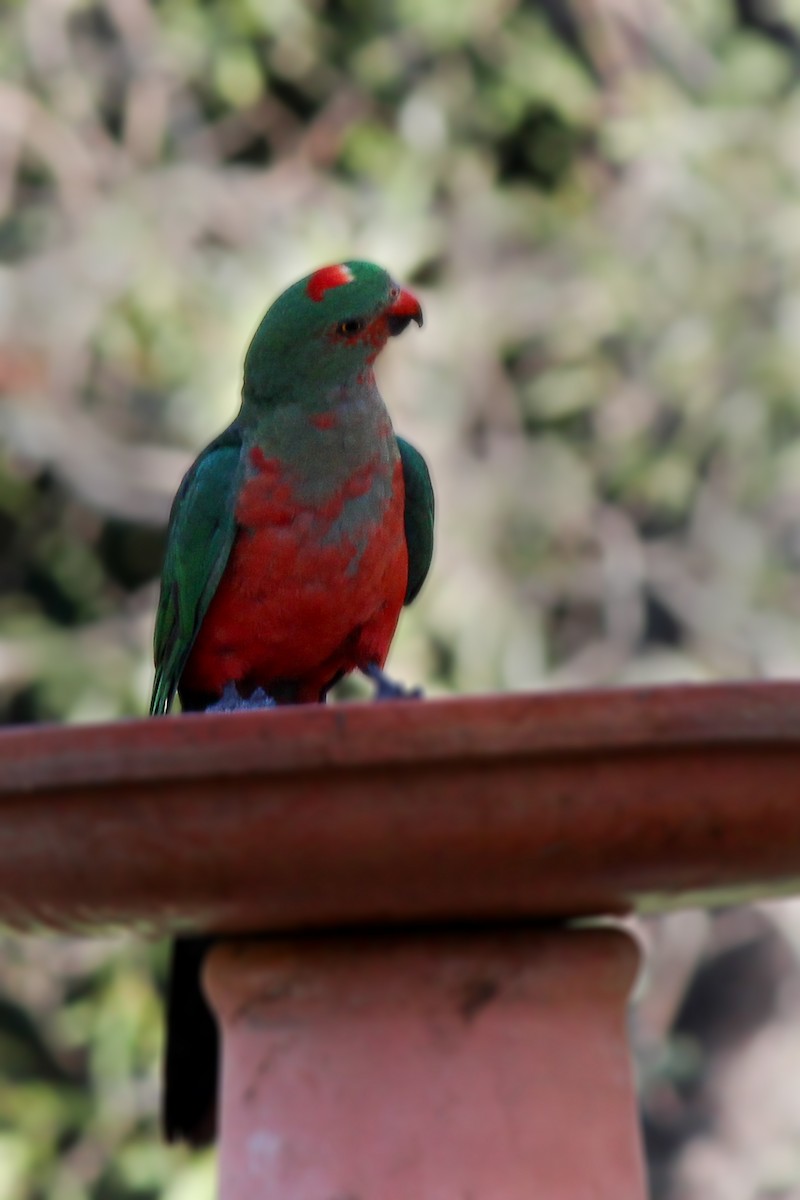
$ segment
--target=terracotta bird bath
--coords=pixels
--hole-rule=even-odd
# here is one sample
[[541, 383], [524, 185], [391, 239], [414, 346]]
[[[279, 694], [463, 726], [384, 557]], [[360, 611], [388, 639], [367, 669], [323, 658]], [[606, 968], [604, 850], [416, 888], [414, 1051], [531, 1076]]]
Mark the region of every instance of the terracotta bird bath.
[[299, 708], [255, 713], [192, 716], [91, 727], [12, 729], [0, 734], [0, 920], [13, 926], [87, 930], [121, 924], [163, 933], [192, 930], [223, 934], [206, 965], [206, 987], [223, 1029], [219, 1194], [227, 1200], [637, 1200], [646, 1191], [625, 1033], [625, 1005], [637, 966], [636, 946], [624, 932], [576, 919], [800, 890], [800, 685], [761, 684]]

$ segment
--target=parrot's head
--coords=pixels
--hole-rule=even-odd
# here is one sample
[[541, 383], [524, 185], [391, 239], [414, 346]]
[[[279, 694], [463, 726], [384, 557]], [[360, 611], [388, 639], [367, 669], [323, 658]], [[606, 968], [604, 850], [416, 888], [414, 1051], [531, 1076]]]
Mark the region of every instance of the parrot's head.
[[310, 403], [312, 397], [327, 395], [333, 389], [363, 378], [390, 337], [400, 334], [412, 320], [422, 326], [422, 309], [412, 293], [401, 288], [383, 268], [367, 261], [350, 261], [318, 269], [283, 292], [264, 315], [247, 352], [244, 369], [244, 395], [257, 403], [281, 403], [293, 398]]

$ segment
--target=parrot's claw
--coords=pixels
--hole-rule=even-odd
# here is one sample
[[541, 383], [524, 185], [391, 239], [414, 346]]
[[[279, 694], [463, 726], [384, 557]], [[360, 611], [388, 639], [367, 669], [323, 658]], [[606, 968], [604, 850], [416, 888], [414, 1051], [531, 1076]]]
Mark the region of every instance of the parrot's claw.
[[248, 699], [241, 696], [234, 682], [229, 682], [225, 687], [218, 701], [206, 708], [205, 712], [224, 712], [251, 711], [275, 707], [277, 702], [265, 692], [263, 688], [257, 688]]
[[368, 664], [362, 671], [376, 686], [375, 700], [413, 700], [422, 699], [424, 694], [421, 688], [409, 689], [391, 679], [375, 664]]

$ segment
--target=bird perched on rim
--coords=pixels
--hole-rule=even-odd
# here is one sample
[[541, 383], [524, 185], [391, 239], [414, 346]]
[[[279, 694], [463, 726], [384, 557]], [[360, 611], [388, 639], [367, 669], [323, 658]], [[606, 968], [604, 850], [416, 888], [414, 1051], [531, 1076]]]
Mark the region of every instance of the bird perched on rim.
[[[418, 300], [378, 266], [365, 261], [351, 261], [319, 269], [283, 292], [263, 317], [246, 354], [241, 408], [233, 423], [200, 454], [180, 485], [172, 507], [155, 632], [155, 677], [150, 714], [167, 713], [177, 692], [185, 711], [319, 702], [343, 675], [358, 670], [375, 680], [379, 696], [407, 695], [382, 670], [402, 607], [415, 599], [429, 571], [433, 547], [434, 498], [429, 473], [421, 454], [395, 433], [375, 380], [373, 363], [389, 339], [423, 316]], [[217, 1048], [215, 1025], [199, 990], [199, 971], [206, 944], [202, 939], [180, 939], [175, 946], [169, 1004], [164, 1121], [166, 1135], [200, 1144], [213, 1138]]]

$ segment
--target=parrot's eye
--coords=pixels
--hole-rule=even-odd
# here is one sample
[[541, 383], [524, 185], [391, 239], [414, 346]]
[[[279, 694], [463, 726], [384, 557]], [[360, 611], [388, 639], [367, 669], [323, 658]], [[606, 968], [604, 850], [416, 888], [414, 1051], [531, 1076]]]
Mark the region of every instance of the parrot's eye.
[[366, 325], [365, 319], [353, 318], [339, 322], [336, 328], [337, 333], [343, 336], [351, 337], [362, 331]]

